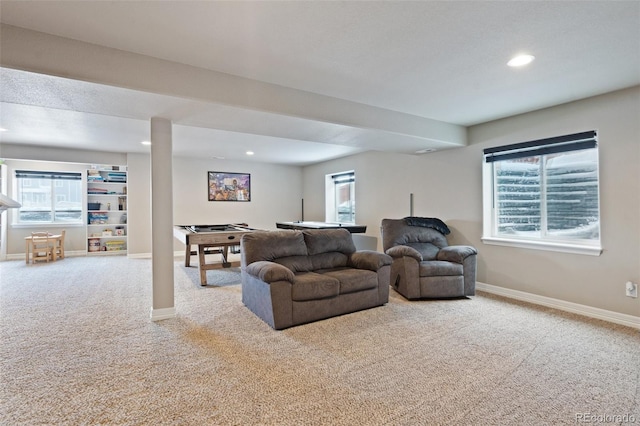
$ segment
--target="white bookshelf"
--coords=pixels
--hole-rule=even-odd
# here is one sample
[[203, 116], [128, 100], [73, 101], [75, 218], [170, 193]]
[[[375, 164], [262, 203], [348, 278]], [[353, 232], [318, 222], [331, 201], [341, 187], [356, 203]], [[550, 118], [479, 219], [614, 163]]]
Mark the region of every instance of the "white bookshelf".
[[127, 171], [125, 166], [109, 166], [101, 168], [87, 169], [87, 254], [92, 255], [102, 255], [127, 254]]

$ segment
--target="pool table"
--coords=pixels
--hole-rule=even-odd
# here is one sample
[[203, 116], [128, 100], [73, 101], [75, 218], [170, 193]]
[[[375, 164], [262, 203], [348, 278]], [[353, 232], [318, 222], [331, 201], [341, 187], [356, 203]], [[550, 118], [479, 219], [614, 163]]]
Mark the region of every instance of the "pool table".
[[306, 229], [330, 229], [343, 228], [347, 229], [350, 233], [366, 233], [366, 225], [346, 224], [310, 221], [296, 221], [294, 222], [277, 222], [276, 227], [280, 229], [295, 229], [299, 230]]

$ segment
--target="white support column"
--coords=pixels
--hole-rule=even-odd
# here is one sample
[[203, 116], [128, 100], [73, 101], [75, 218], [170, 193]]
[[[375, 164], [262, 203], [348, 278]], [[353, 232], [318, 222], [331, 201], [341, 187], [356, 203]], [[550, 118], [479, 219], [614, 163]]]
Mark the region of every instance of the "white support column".
[[153, 294], [152, 298], [151, 321], [157, 321], [175, 317], [174, 294], [173, 223], [172, 172], [172, 121], [154, 116], [151, 120], [151, 200], [152, 266]]

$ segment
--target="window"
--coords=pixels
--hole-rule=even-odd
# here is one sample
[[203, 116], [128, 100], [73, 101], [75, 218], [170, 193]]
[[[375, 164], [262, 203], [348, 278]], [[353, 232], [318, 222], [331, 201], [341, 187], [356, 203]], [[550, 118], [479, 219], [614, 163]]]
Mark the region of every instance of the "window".
[[484, 229], [483, 242], [488, 243], [590, 254], [600, 254], [600, 232], [597, 135], [595, 130], [571, 135], [484, 149]]
[[352, 171], [348, 172], [344, 172], [327, 176], [327, 222], [351, 223], [355, 223], [355, 172]]
[[49, 172], [16, 170], [15, 174], [17, 190], [17, 200], [22, 205], [17, 214], [17, 222], [24, 224], [32, 223], [36, 224], [59, 223], [82, 223], [82, 180], [81, 173], [65, 172]]

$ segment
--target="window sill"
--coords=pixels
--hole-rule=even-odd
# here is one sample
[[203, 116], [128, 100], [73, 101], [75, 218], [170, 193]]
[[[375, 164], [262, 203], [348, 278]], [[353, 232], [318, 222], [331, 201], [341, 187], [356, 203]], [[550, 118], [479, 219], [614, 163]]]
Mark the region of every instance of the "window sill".
[[34, 223], [30, 224], [26, 223], [16, 223], [8, 225], [12, 228], [17, 228], [15, 229], [22, 228], [65, 228], [82, 227], [86, 226], [82, 223]]
[[602, 248], [599, 246], [591, 246], [571, 244], [558, 242], [542, 241], [532, 241], [493, 237], [482, 237], [481, 239], [484, 244], [505, 246], [521, 248], [568, 253], [585, 255], [598, 256], [602, 253]]

